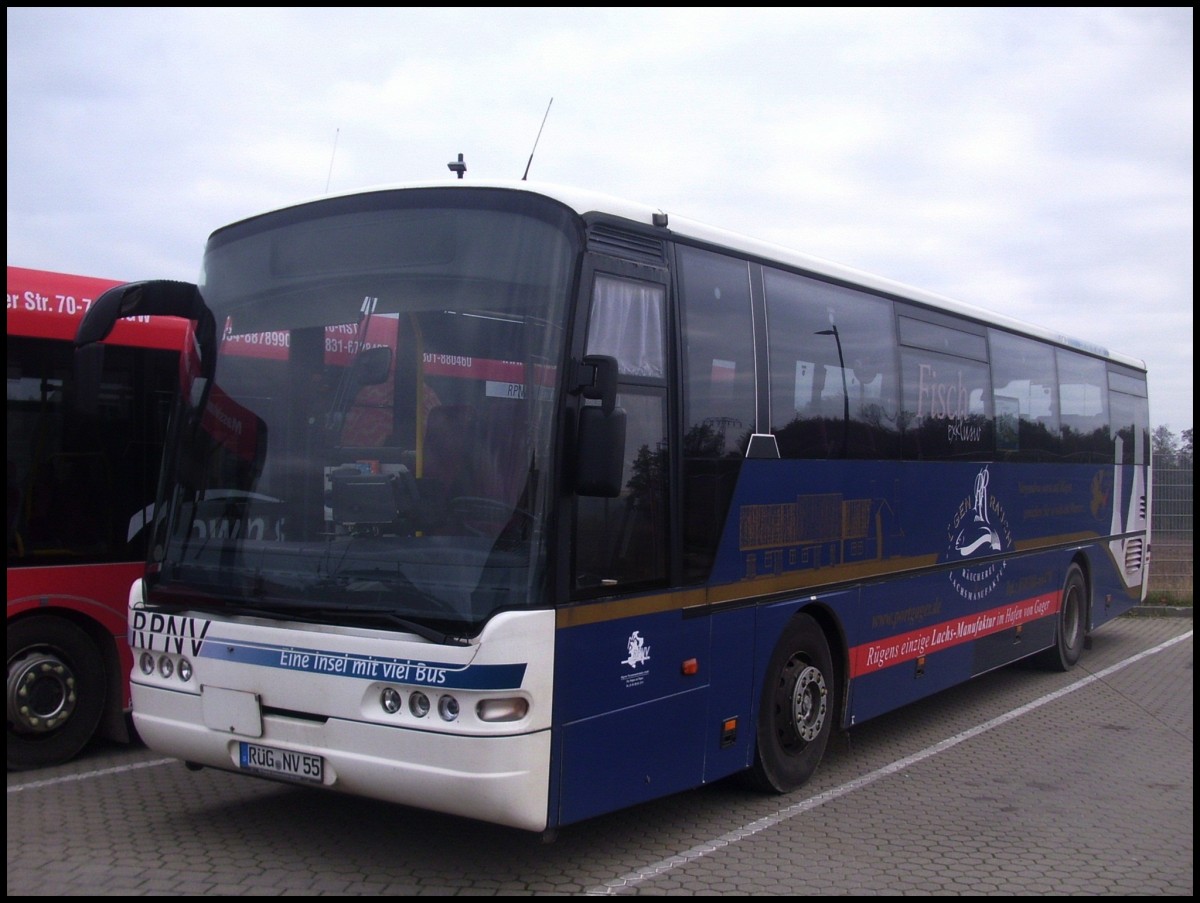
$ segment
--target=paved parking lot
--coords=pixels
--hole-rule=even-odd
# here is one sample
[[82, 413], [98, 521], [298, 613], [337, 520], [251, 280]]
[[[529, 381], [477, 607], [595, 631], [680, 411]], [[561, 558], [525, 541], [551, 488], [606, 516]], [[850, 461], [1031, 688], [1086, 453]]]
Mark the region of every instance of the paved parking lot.
[[538, 836], [374, 802], [210, 771], [194, 773], [145, 749], [98, 746], [70, 765], [8, 776], [8, 895], [377, 895], [714, 895], [1042, 894], [1193, 895], [1193, 654], [1191, 618], [1121, 618], [1098, 632], [1080, 667], [1064, 675], [1012, 666], [861, 726], [837, 739], [812, 783], [793, 794], [769, 798], [725, 782], [566, 828], [549, 844]]

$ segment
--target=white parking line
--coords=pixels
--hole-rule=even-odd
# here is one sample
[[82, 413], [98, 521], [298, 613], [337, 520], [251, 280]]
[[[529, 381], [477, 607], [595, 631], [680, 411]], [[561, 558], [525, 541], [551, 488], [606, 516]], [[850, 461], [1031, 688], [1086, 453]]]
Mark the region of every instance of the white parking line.
[[23, 792], [75, 781], [80, 781], [115, 774], [119, 774], [177, 762], [180, 760], [170, 758], [155, 760], [66, 776], [29, 782], [7, 787], [8, 794]]
[[713, 840], [696, 845], [685, 851], [587, 890], [586, 895], [614, 895], [694, 861], [826, 803], [839, 798], [938, 754], [1104, 678], [1124, 668], [1192, 637], [1193, 630], [1183, 634], [1096, 673], [1084, 677], [1072, 684], [911, 755], [900, 759], [864, 776], [790, 806], [773, 815], [757, 820]]

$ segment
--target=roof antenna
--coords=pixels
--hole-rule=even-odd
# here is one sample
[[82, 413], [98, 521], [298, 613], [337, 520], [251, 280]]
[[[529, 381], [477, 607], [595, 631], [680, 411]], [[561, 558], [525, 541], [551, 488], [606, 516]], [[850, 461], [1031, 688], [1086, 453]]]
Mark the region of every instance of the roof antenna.
[[554, 98], [551, 97], [541, 125], [532, 150], [524, 173], [522, 177], [522, 181], [527, 180], [529, 170], [540, 136]]
[[325, 188], [325, 193], [328, 193], [331, 179], [333, 166], [337, 148], [339, 133], [340, 135], [340, 127], [335, 130], [335, 139], [329, 167], [329, 171], [327, 177], [327, 182]]
[[458, 179], [462, 179], [467, 169], [464, 159], [464, 154], [458, 153], [457, 161], [453, 161], [447, 164], [449, 169], [457, 174]]

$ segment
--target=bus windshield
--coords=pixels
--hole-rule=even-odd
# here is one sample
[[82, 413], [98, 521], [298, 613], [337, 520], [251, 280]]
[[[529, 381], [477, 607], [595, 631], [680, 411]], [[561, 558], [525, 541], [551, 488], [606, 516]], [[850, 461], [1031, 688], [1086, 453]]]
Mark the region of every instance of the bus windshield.
[[567, 317], [580, 241], [565, 211], [548, 201], [468, 190], [446, 193], [402, 192], [328, 199], [245, 221], [213, 234], [206, 251], [199, 291], [216, 322], [219, 344], [213, 379], [183, 379], [192, 409], [180, 419], [181, 439], [167, 465], [168, 500], [160, 506], [147, 580], [151, 605], [269, 615], [327, 624], [404, 627], [434, 639], [471, 636], [499, 609], [544, 605], [542, 536], [551, 487], [547, 468]]

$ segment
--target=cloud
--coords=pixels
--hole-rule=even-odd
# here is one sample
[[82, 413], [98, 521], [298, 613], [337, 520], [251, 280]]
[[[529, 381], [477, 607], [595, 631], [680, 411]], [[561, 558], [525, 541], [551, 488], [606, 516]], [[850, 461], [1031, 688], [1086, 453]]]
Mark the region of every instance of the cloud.
[[611, 193], [906, 282], [1147, 359], [1151, 372], [1153, 417], [1178, 430], [1192, 425], [1192, 10], [1188, 8], [713, 9], [543, 8], [370, 9], [12, 8], [8, 10], [8, 251], [10, 263], [125, 278], [193, 278], [208, 232], [256, 212], [325, 193], [390, 182], [452, 178], [445, 164], [463, 152], [470, 178], [520, 178], [538, 141], [529, 177]]

